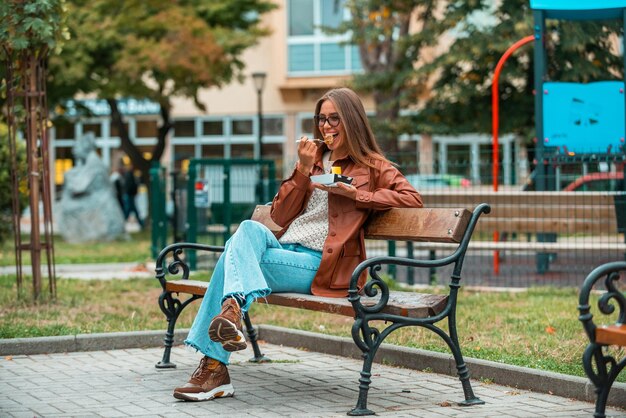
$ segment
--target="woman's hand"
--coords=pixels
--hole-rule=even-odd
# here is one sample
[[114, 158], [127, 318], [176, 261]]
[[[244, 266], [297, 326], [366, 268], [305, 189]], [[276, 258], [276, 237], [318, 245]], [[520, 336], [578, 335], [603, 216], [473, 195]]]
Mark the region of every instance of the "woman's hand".
[[314, 187], [329, 192], [327, 193], [335, 194], [347, 197], [352, 200], [356, 200], [357, 196], [357, 188], [354, 186], [346, 184], [341, 182], [338, 182], [332, 187], [318, 183], [313, 183]]
[[297, 150], [298, 156], [298, 171], [308, 176], [310, 172], [314, 165], [317, 153], [318, 147], [314, 141], [310, 140], [304, 135], [299, 141]]

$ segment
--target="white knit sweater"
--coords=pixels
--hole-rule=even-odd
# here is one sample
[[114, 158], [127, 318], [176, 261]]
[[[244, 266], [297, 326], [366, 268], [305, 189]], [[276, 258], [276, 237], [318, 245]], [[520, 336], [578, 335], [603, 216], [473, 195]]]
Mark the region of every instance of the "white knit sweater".
[[[279, 242], [285, 244], [292, 244], [296, 243], [308, 248], [318, 251], [322, 251], [324, 243], [328, 234], [328, 192], [318, 189], [314, 189], [305, 211], [292, 222], [285, 233], [280, 237]], [[329, 155], [328, 151], [324, 156], [323, 160], [325, 172], [330, 173], [333, 162], [328, 159]]]

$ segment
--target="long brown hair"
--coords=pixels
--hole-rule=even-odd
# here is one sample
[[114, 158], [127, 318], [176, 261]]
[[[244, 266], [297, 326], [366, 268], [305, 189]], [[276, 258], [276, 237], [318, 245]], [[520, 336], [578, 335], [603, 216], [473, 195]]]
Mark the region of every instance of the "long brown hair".
[[[326, 100], [330, 100], [334, 105], [344, 127], [346, 138], [346, 145], [349, 156], [355, 163], [371, 167], [375, 167], [371, 159], [376, 159], [384, 161], [389, 161], [384, 155], [376, 140], [370, 125], [362, 102], [357, 94], [352, 90], [348, 88], [338, 88], [330, 90], [323, 95], [318, 101], [315, 108], [315, 115], [319, 114], [322, 105]], [[322, 139], [322, 134], [316, 123], [313, 128], [314, 137]]]

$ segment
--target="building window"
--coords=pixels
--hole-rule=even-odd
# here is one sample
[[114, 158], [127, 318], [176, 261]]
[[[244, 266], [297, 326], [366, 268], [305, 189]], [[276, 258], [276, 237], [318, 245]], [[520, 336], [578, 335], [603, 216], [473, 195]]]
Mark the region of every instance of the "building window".
[[92, 132], [96, 138], [98, 138], [102, 137], [101, 130], [101, 123], [86, 123], [82, 125], [82, 127], [83, 135], [89, 133], [87, 132]]
[[314, 0], [291, 0], [289, 3], [289, 36], [314, 35], [314, 22], [313, 18]]
[[157, 122], [153, 120], [137, 120], [136, 123], [136, 137], [141, 138], [156, 138], [158, 134]]
[[254, 146], [251, 144], [233, 144], [231, 147], [231, 158], [245, 158], [250, 159], [254, 158]]
[[304, 115], [300, 116], [300, 124], [299, 128], [300, 130], [299, 134], [302, 135], [311, 136], [313, 132], [314, 128], [314, 126], [313, 115]]
[[284, 122], [282, 117], [264, 117], [263, 120], [263, 136], [284, 136]]
[[251, 119], [242, 119], [240, 120], [232, 120], [231, 124], [231, 129], [232, 135], [253, 135], [253, 123]]
[[216, 158], [223, 159], [224, 157], [224, 146], [220, 144], [221, 145], [202, 145], [201, 150], [201, 157], [204, 158]]
[[174, 137], [195, 137], [195, 120], [179, 120], [174, 122]]
[[55, 140], [70, 139], [75, 139], [74, 123], [66, 122], [63, 121], [54, 123], [55, 133]]
[[345, 35], [330, 35], [324, 32], [324, 28], [337, 28], [342, 21], [349, 18], [345, 5], [345, 0], [289, 0], [288, 5], [289, 26], [288, 33], [288, 73], [293, 76], [349, 74], [362, 69], [358, 49], [354, 46], [343, 44], [349, 38]]
[[289, 61], [288, 64], [288, 70], [290, 73], [305, 72], [313, 72], [315, 69], [315, 46], [312, 44], [299, 44], [295, 45], [289, 45], [288, 50]]
[[204, 121], [203, 124], [203, 135], [206, 136], [219, 136], [223, 135], [223, 123], [220, 119], [216, 121]]

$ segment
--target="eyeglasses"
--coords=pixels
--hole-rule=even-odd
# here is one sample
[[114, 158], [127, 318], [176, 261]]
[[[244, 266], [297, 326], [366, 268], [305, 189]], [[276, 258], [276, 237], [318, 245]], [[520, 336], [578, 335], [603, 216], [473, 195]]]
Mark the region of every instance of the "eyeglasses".
[[331, 127], [337, 127], [341, 121], [340, 117], [336, 114], [329, 115], [328, 117], [324, 115], [319, 115], [319, 114], [314, 116], [314, 120], [318, 127], [323, 127], [327, 121]]

